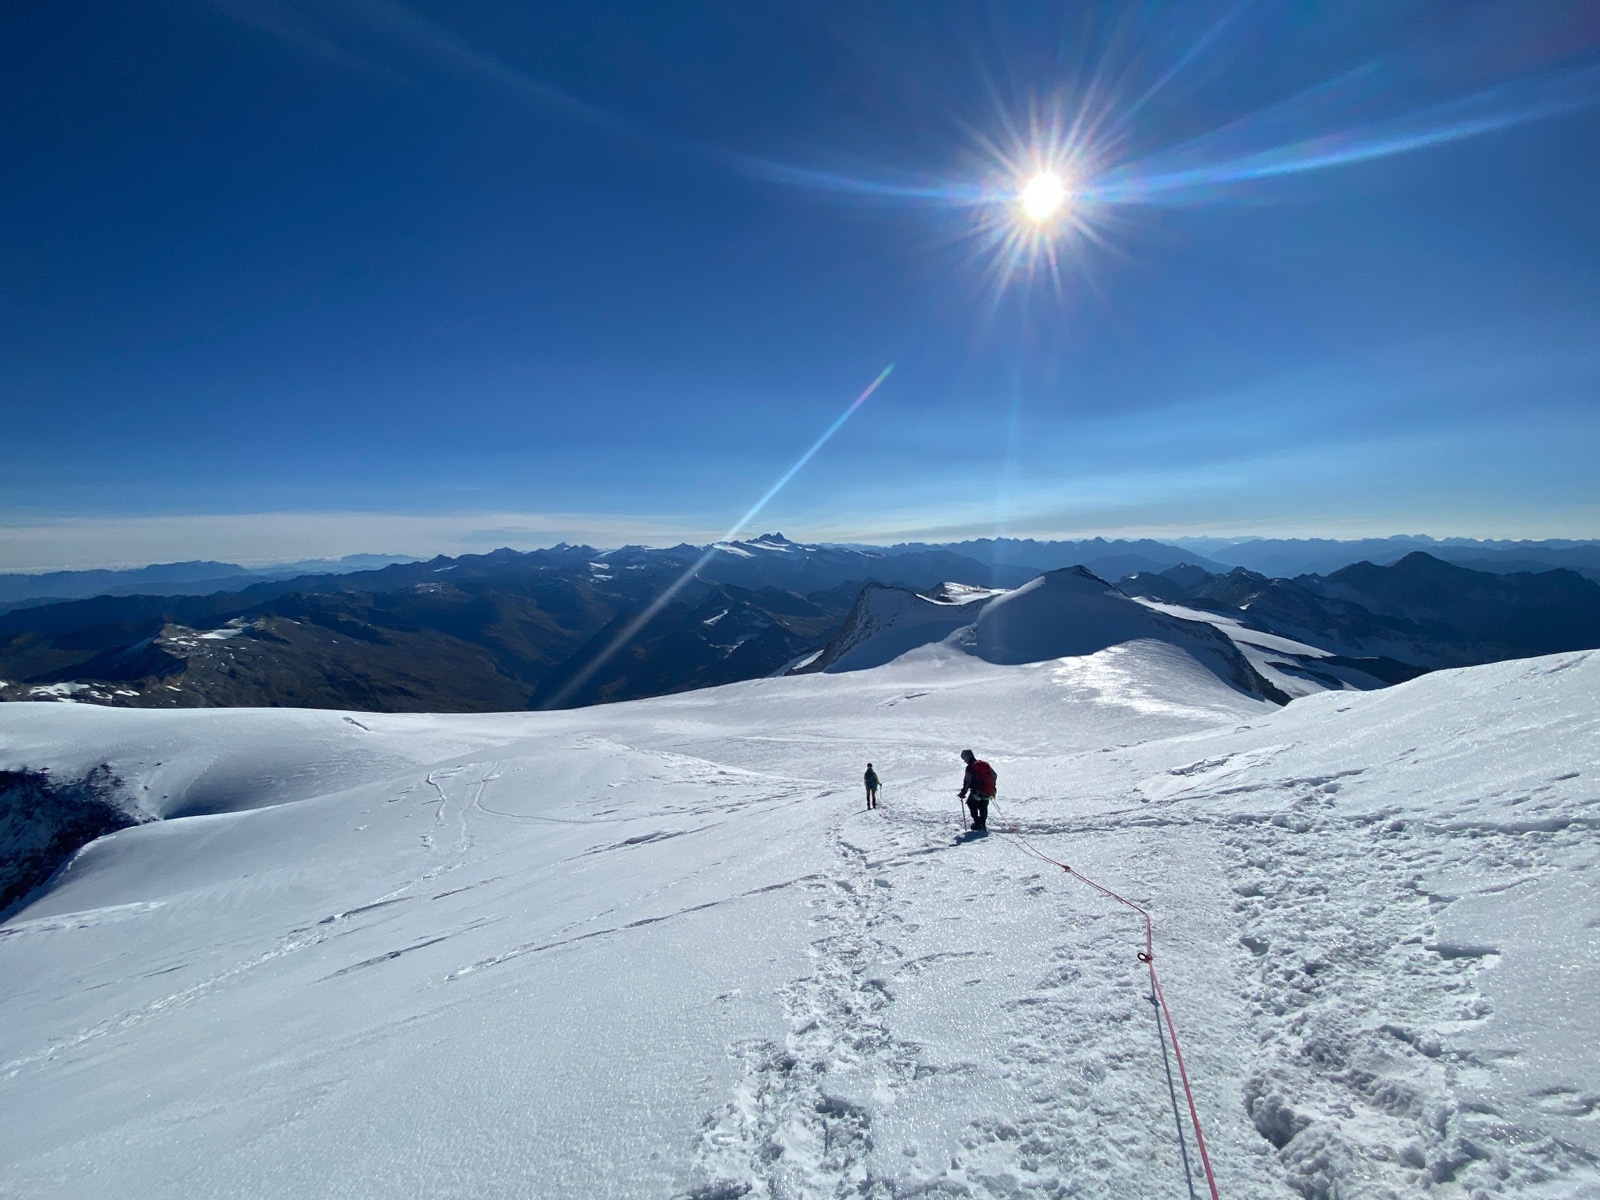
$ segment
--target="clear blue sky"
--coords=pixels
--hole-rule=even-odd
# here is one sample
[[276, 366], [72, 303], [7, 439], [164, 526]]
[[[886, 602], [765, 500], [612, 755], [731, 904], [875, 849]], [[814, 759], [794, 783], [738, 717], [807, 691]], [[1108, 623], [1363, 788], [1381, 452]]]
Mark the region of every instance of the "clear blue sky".
[[[213, 557], [253, 560], [360, 551], [434, 553], [569, 540], [666, 542], [721, 535], [787, 471], [889, 362], [894, 372], [753, 521], [803, 539], [896, 540], [992, 535], [1223, 533], [1600, 537], [1600, 10], [1589, 0], [1337, 3], [861, 4], [851, 0], [410, 4], [378, 0], [175, 0], [161, 5], [10, 3], [0, 20], [0, 570]], [[996, 239], [1013, 230], [1019, 165], [1046, 153], [1052, 130], [1074, 197], [1006, 284], [998, 281]]]

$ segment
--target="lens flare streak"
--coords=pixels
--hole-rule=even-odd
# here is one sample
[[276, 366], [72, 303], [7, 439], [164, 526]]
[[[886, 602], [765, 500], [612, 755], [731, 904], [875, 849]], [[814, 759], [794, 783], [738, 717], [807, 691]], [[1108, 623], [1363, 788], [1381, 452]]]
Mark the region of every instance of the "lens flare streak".
[[889, 377], [895, 365], [891, 362], [878, 375], [796, 461], [738, 520], [718, 541], [713, 543], [682, 575], [636, 617], [632, 619], [600, 653], [544, 704], [545, 708], [558, 708], [570, 699], [680, 593], [720, 551], [721, 544], [733, 540], [807, 464]]
[[[1257, 149], [1244, 149], [1256, 122], [1245, 121], [1142, 160], [1106, 172], [1086, 184], [1082, 194], [1091, 201], [1112, 205], [1212, 199], [1228, 186], [1381, 159], [1575, 112], [1600, 100], [1600, 67], [1572, 71], [1536, 86], [1507, 85], [1350, 130], [1325, 132]], [[1261, 113], [1259, 124], [1275, 124], [1289, 113]]]

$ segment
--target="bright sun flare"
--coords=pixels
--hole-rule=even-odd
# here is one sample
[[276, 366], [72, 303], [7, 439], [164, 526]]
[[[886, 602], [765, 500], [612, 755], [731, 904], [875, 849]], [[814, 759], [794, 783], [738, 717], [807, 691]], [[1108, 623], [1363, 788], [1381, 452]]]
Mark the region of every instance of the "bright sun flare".
[[1063, 205], [1067, 197], [1066, 187], [1058, 175], [1048, 172], [1042, 172], [1030, 179], [1021, 191], [1020, 198], [1023, 211], [1033, 221], [1042, 223], [1057, 213]]

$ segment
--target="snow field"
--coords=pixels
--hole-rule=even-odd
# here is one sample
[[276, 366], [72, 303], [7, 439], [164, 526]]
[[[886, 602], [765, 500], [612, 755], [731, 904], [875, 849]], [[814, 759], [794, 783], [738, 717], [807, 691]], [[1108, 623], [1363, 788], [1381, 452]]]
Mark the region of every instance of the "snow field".
[[[262, 712], [160, 713], [17, 705], [0, 710], [0, 767], [112, 768], [129, 788], [190, 816], [124, 831], [86, 848], [41, 898], [0, 927], [0, 1196], [328, 1196], [1143, 1196], [1187, 1193], [1136, 915], [1022, 852], [1006, 829], [1152, 910], [1157, 953], [1223, 1197], [1600, 1196], [1599, 916], [1594, 890], [1600, 654], [1571, 655], [1441, 673], [1384, 692], [1313, 695], [1282, 710], [1236, 692], [1173, 645], [1138, 640], [1083, 657], [1006, 668], [933, 647], [870, 671], [779, 679], [577, 712], [448, 718]], [[988, 839], [959, 841], [959, 749], [970, 744], [1000, 769], [1000, 796]], [[870, 758], [884, 777], [883, 809], [865, 813], [858, 777]]]

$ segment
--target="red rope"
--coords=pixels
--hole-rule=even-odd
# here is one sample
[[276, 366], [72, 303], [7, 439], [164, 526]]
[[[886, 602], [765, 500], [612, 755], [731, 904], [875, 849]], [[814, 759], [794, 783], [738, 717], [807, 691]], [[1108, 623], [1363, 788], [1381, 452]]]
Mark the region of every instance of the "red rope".
[[1186, 1098], [1200, 1158], [1212, 1199], [1219, 1200], [1219, 1195], [1202, 1133], [1196, 1105], [1186, 1071], [1173, 1020], [1158, 981], [1153, 954], [1153, 927], [1150, 915], [1144, 908], [1078, 872], [1069, 866], [1042, 853], [1013, 831], [1011, 837], [1030, 854], [1061, 869], [1074, 878], [1139, 913], [1144, 922], [1145, 950], [1137, 956], [1148, 968], [1153, 993], [1159, 1005], [1178, 1066], [1179, 1075]]

